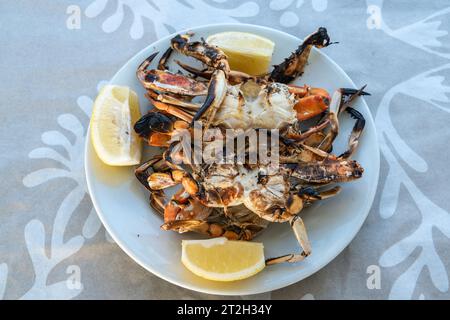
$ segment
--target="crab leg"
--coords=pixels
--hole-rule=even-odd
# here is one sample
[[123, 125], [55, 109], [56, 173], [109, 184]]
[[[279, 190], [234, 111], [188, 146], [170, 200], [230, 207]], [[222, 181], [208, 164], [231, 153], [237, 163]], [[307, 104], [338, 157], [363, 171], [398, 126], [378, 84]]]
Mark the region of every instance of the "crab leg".
[[148, 185], [151, 190], [162, 190], [176, 185], [180, 183], [181, 181], [179, 177], [183, 176], [183, 172], [182, 172], [178, 170], [175, 170], [171, 172], [157, 172], [153, 173], [148, 177], [147, 181]]
[[204, 78], [209, 80], [211, 77], [213, 73], [213, 70], [205, 69], [201, 70], [188, 65], [189, 64], [182, 63], [181, 61], [177, 60], [174, 61], [180, 66], [180, 67], [196, 76]]
[[330, 106], [330, 110], [337, 114], [341, 114], [356, 98], [356, 97], [366, 95], [370, 95], [370, 93], [364, 91], [366, 85], [365, 85], [359, 89], [347, 88], [342, 88], [335, 91], [331, 100]]
[[298, 254], [289, 254], [273, 258], [266, 259], [266, 265], [270, 265], [287, 262], [293, 263], [301, 261], [311, 254], [311, 245], [308, 238], [305, 226], [302, 219], [297, 215], [293, 215], [289, 222], [300, 245], [302, 249], [302, 252]]
[[224, 71], [227, 76], [231, 70], [228, 63], [227, 57], [223, 51], [216, 46], [212, 46], [208, 44], [204, 41], [199, 41], [189, 42], [190, 35], [186, 34], [184, 35], [178, 35], [174, 37], [171, 41], [171, 47], [175, 50], [187, 56], [190, 56], [202, 62], [208, 66], [216, 70], [220, 70]]
[[149, 186], [147, 182], [147, 180], [150, 175], [148, 172], [149, 169], [153, 169], [158, 164], [160, 165], [160, 169], [164, 162], [162, 156], [156, 156], [142, 164], [137, 168], [135, 170], [135, 175], [136, 177], [148, 190], [152, 191]]
[[288, 126], [286, 134], [287, 138], [294, 140], [296, 142], [300, 142], [310, 137], [310, 136], [323, 130], [330, 124], [331, 120], [330, 119], [326, 119], [319, 124], [310, 128], [306, 131], [302, 133], [296, 126], [298, 127], [298, 124], [293, 126]]
[[174, 105], [190, 110], [197, 110], [201, 107], [200, 106], [199, 104], [193, 103], [186, 101], [181, 100], [166, 94], [159, 94], [151, 90], [150, 90], [146, 92], [146, 96], [149, 100], [151, 97], [151, 99], [159, 101], [163, 103]]
[[348, 150], [339, 156], [339, 158], [346, 159], [350, 158], [356, 149], [358, 145], [359, 139], [361, 135], [365, 125], [365, 120], [361, 113], [354, 109], [350, 107], [347, 107], [346, 110], [351, 116], [353, 118], [357, 120], [354, 126], [348, 142]]
[[[193, 219], [187, 219], [185, 220], [174, 220], [164, 223], [161, 227], [161, 229], [166, 230], [171, 230], [176, 231], [179, 233], [183, 233], [191, 231], [207, 235], [213, 237], [217, 237], [221, 235], [219, 232], [217, 236], [215, 230], [219, 230], [213, 227], [210, 231], [208, 223], [204, 221]], [[170, 205], [175, 205], [174, 203]]]
[[286, 164], [291, 170], [292, 177], [299, 179], [307, 183], [314, 183], [321, 184], [333, 182], [345, 182], [354, 180], [360, 178], [362, 175], [364, 170], [359, 163], [353, 160], [327, 158], [319, 162], [318, 161], [307, 163]]
[[321, 88], [319, 88], [311, 87], [307, 85], [301, 86], [289, 84], [288, 87], [289, 92], [292, 93], [301, 98], [311, 95], [319, 95], [330, 98], [328, 93], [325, 89]]
[[144, 75], [144, 73], [139, 73], [139, 79], [143, 85], [146, 89], [155, 90], [161, 92], [167, 92], [175, 94], [190, 96], [199, 96], [206, 95], [207, 91], [207, 86], [203, 83], [179, 74], [174, 74], [168, 71], [154, 70], [155, 69], [147, 71]]
[[[199, 201], [194, 199], [182, 188], [172, 196], [171, 200], [166, 206], [164, 212], [164, 223], [160, 228], [167, 230], [176, 230], [181, 233], [188, 231], [194, 226], [199, 226], [195, 221], [201, 222], [206, 220], [213, 210], [213, 209], [202, 205]], [[176, 223], [176, 221], [189, 221], [195, 224], [190, 223]]]
[[163, 217], [164, 215], [164, 211], [166, 204], [165, 205], [166, 200], [166, 196], [163, 190], [155, 190], [151, 192], [150, 193], [149, 201], [152, 208], [159, 214]]
[[193, 117], [190, 113], [184, 111], [179, 107], [165, 103], [155, 100], [149, 96], [146, 97], [150, 100], [150, 101], [157, 109], [177, 117], [183, 120], [188, 122], [192, 121]]
[[159, 52], [153, 54], [143, 61], [137, 70], [137, 77], [142, 84], [146, 89], [155, 90], [161, 92], [168, 92], [181, 95], [192, 96], [206, 95], [207, 91], [207, 86], [203, 83], [179, 74], [175, 74], [168, 71], [164, 71], [156, 69], [147, 70], [152, 61]]
[[[169, 143], [175, 131], [179, 129], [187, 129], [189, 126], [189, 122], [192, 117], [193, 116], [189, 115], [189, 121], [177, 120], [169, 114], [164, 111], [154, 108], [142, 117], [135, 123], [134, 128], [135, 132], [152, 146], [165, 147], [169, 146]], [[174, 110], [178, 107], [172, 106]]]
[[314, 133], [306, 139], [303, 142], [303, 144], [314, 148], [320, 145], [321, 141], [322, 142], [326, 135], [322, 132], [317, 132], [315, 133]]
[[222, 221], [215, 222], [211, 222], [202, 220], [192, 219], [187, 219], [185, 220], [176, 220], [168, 222], [162, 225], [161, 228], [165, 230], [174, 230], [180, 233], [188, 232], [190, 231], [195, 232], [206, 235], [210, 237], [225, 237], [230, 240], [245, 240], [247, 241], [253, 239], [253, 233], [249, 230], [232, 225], [228, 225], [224, 222], [220, 223]]
[[[331, 126], [330, 130], [320, 144], [319, 148], [328, 152], [331, 151], [332, 144], [337, 135], [339, 131], [339, 124], [337, 116], [338, 114], [342, 113], [342, 111], [347, 109], [349, 104], [358, 96], [363, 95], [371, 95], [364, 91], [365, 85], [361, 89], [343, 88], [335, 91], [331, 100], [330, 107], [330, 112], [328, 116], [331, 121]], [[356, 125], [355, 123], [354, 131], [359, 131], [359, 133], [355, 132], [354, 135], [356, 140], [358, 139], [366, 121], [362, 122], [364, 119], [360, 113], [353, 112], [353, 117], [359, 121]]]
[[173, 50], [170, 46], [164, 53], [159, 61], [158, 65], [158, 69], [164, 71], [164, 70], [168, 70], [167, 63], [169, 58], [173, 51]]
[[[172, 220], [165, 222], [162, 227], [165, 230], [174, 230], [181, 233], [191, 231], [203, 234], [212, 237], [218, 237], [222, 236], [232, 240], [250, 240], [258, 233], [267, 227], [268, 222], [260, 218], [255, 214], [244, 207], [232, 207], [238, 212], [237, 216], [233, 211], [228, 215], [221, 210], [201, 206], [196, 208], [204, 217], [206, 213], [210, 212], [208, 216], [202, 219], [198, 215], [194, 210], [187, 214], [179, 215], [179, 214], [172, 216]], [[189, 210], [193, 209], [197, 206], [200, 206], [198, 202], [191, 202], [188, 206]], [[184, 215], [185, 219], [174, 220], [173, 218], [182, 218]], [[185, 204], [180, 204], [180, 207], [183, 207], [186, 208]], [[176, 213], [178, 209], [174, 208]], [[176, 206], [178, 204], [172, 203]], [[242, 215], [242, 209], [244, 212]]]
[[324, 151], [304, 144], [300, 144], [299, 148], [294, 150], [298, 151], [291, 155], [284, 156], [280, 156], [279, 159], [280, 163], [284, 163], [286, 164], [290, 163], [307, 162], [319, 161], [323, 160], [327, 158], [336, 158], [335, 156], [328, 153]]
[[[228, 77], [228, 81], [231, 85], [235, 85], [249, 80], [253, 80], [258, 83], [265, 83], [266, 81], [263, 76], [259, 77], [260, 76], [252, 76], [243, 72], [232, 70], [229, 71]], [[185, 70], [193, 74], [193, 75], [207, 79], [210, 79], [214, 71], [209, 69], [204, 69], [202, 70], [192, 67], [177, 60], [176, 63]]]
[[139, 79], [140, 79], [140, 75], [144, 75], [145, 77], [145, 72], [148, 68], [154, 59], [159, 53], [160, 52], [154, 52], [141, 63], [137, 69], [136, 74], [138, 78]]
[[339, 132], [339, 123], [338, 119], [337, 114], [331, 111], [325, 116], [327, 117], [330, 124], [330, 128], [328, 132], [325, 136], [322, 141], [318, 146], [318, 148], [327, 152], [331, 152], [332, 150], [332, 144]]
[[[167, 161], [161, 156], [155, 156], [155, 157], [144, 163], [135, 170], [135, 174], [138, 179], [148, 190], [152, 191], [157, 191], [165, 189], [176, 185], [180, 183], [185, 174], [183, 170], [176, 169], [172, 169]], [[152, 168], [152, 173], [148, 172]]]
[[155, 156], [155, 157], [146, 162], [141, 165], [135, 170], [135, 174], [138, 179], [150, 192], [149, 200], [152, 207], [156, 212], [162, 216], [164, 215], [164, 211], [166, 199], [166, 196], [163, 190], [155, 190], [151, 189], [148, 182], [149, 174], [148, 170], [151, 168], [154, 172], [157, 171], [164, 171], [169, 169], [164, 160], [161, 156]]
[[[266, 259], [266, 265], [272, 265], [286, 262], [293, 263], [301, 261], [311, 254], [311, 245], [307, 235], [307, 232], [303, 221], [297, 213], [288, 220], [302, 249], [302, 252], [298, 254], [293, 253], [273, 258]], [[297, 201], [292, 200], [290, 204], [290, 208], [294, 209], [294, 212], [299, 212], [303, 207], [303, 205], [308, 205], [315, 201], [325, 199], [334, 196], [340, 192], [341, 188], [338, 186], [334, 187], [334, 188], [320, 192], [311, 187], [302, 187], [295, 196]]]
[[226, 95], [227, 91], [227, 82], [225, 77], [225, 73], [221, 70], [216, 70], [211, 78], [208, 89], [208, 93], [205, 101], [194, 116], [192, 120], [191, 125], [193, 125], [193, 122], [198, 120], [208, 111], [207, 123], [205, 126], [205, 131], [209, 126], [209, 125], [213, 119], [218, 109], [222, 103]]
[[301, 197], [302, 198], [305, 205], [309, 205], [316, 201], [323, 200], [332, 197], [336, 195], [341, 191], [341, 187], [340, 186], [336, 186], [332, 188], [327, 190], [321, 191], [320, 192], [314, 188], [310, 186], [306, 186], [308, 187], [301, 187], [298, 193]]
[[290, 57], [280, 64], [275, 66], [269, 77], [269, 80], [277, 82], [285, 83], [289, 83], [302, 74], [303, 74], [305, 65], [306, 65], [310, 52], [313, 46], [318, 48], [322, 48], [327, 46], [331, 44], [330, 39], [325, 28], [320, 27], [317, 31], [308, 36], [300, 46], [298, 47], [296, 51], [291, 54]]

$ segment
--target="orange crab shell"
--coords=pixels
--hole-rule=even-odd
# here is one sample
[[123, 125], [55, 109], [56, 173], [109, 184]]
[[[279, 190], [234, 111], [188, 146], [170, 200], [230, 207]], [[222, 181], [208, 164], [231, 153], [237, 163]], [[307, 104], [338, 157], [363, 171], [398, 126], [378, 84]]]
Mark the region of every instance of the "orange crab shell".
[[301, 86], [289, 85], [289, 91], [297, 96], [299, 100], [294, 107], [297, 113], [297, 119], [301, 121], [309, 119], [320, 114], [328, 109], [331, 98], [329, 94], [325, 89], [319, 88], [313, 88], [306, 85], [305, 86]]

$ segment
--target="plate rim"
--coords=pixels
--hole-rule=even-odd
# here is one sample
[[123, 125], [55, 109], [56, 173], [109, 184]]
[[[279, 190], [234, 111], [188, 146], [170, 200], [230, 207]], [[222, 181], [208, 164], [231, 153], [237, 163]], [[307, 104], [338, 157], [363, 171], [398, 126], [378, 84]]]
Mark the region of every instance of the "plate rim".
[[[92, 192], [91, 172], [88, 164], [89, 160], [88, 151], [91, 143], [90, 134], [90, 122], [88, 127], [84, 149], [84, 168], [88, 192], [94, 208], [100, 220], [109, 234], [120, 248], [139, 265], [156, 276], [172, 284], [194, 291], [209, 294], [229, 296], [259, 294], [280, 289], [301, 281], [309, 277], [317, 272], [334, 260], [353, 240], [361, 229], [372, 207], [378, 186], [380, 173], [380, 150], [377, 131], [371, 111], [363, 96], [361, 97], [363, 102], [369, 111], [369, 117], [365, 119], [374, 129], [375, 149], [375, 181], [370, 185], [369, 192], [369, 198], [365, 206], [359, 210], [364, 213], [358, 222], [358, 227], [353, 230], [342, 244], [330, 258], [312, 267], [308, 275], [301, 276], [295, 279], [278, 283], [269, 290], [265, 289], [241, 292], [243, 290], [231, 290], [224, 292], [218, 289], [208, 289], [188, 283], [182, 282], [178, 282], [164, 275], [144, 262], [128, 248], [112, 230], [95, 197]], [[215, 23], [195, 26], [181, 30], [158, 39], [148, 45], [136, 53], [126, 61], [122, 67], [114, 74], [108, 82], [108, 84], [114, 82], [115, 77], [130, 65], [135, 57], [149, 50], [157, 42], [169, 40], [174, 36], [185, 32], [214, 27], [230, 27], [243, 26], [277, 33], [285, 37], [287, 36], [300, 42], [301, 38], [280, 30], [260, 25], [244, 23]], [[340, 66], [323, 51], [312, 48], [319, 54], [330, 63], [355, 89], [356, 86], [354, 82]]]

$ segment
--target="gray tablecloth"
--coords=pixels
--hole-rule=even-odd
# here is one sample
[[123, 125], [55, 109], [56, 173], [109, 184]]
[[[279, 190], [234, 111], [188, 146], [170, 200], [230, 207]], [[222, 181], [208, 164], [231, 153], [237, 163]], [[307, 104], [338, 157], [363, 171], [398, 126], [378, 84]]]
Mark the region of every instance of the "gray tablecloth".
[[303, 37], [319, 26], [326, 26], [338, 45], [327, 48], [326, 53], [340, 65], [358, 85], [366, 83], [373, 96], [367, 99], [378, 129], [382, 159], [378, 192], [368, 219], [352, 243], [334, 261], [304, 281], [276, 291], [256, 296], [260, 298], [317, 299], [388, 299], [450, 299], [448, 273], [450, 266], [449, 128], [450, 66], [450, 2], [446, 0], [421, 1], [285, 0], [274, 1], [180, 0], [127, 0], [41, 1], [0, 1], [0, 114], [1, 118], [0, 245], [0, 298], [12, 299], [25, 298], [89, 299], [93, 298], [158, 299], [170, 298], [193, 299], [213, 299], [218, 297], [185, 290], [161, 280], [136, 264], [109, 238], [97, 217], [87, 193], [83, 164], [83, 149], [92, 101], [100, 87], [134, 54], [158, 38], [178, 30], [197, 25], [222, 22], [255, 23], [275, 28]]

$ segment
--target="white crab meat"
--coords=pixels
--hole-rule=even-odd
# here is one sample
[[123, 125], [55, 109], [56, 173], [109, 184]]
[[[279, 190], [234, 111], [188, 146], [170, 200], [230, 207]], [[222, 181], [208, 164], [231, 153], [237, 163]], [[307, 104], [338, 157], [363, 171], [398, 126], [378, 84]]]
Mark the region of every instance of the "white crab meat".
[[[289, 184], [282, 174], [274, 167], [269, 170], [269, 167], [261, 167], [249, 169], [242, 165], [225, 165], [213, 165], [209, 167], [207, 176], [205, 176], [203, 185], [207, 191], [219, 192], [223, 197], [227, 198], [227, 202], [226, 206], [231, 207], [243, 204], [253, 212], [267, 220], [274, 220], [279, 219], [280, 221], [285, 218], [272, 216], [269, 214], [273, 206], [284, 207], [286, 198], [289, 191]], [[264, 183], [259, 183], [259, 177], [262, 175], [266, 177]], [[220, 206], [224, 204], [219, 202], [213, 205]]]
[[251, 128], [255, 128], [274, 129], [279, 128], [286, 124], [293, 123], [296, 119], [296, 114], [294, 107], [296, 100], [294, 95], [290, 93], [286, 85], [278, 83], [272, 83], [262, 86], [250, 81], [243, 84], [228, 87], [227, 94], [214, 119], [214, 125], [223, 125], [228, 128], [245, 130]]

